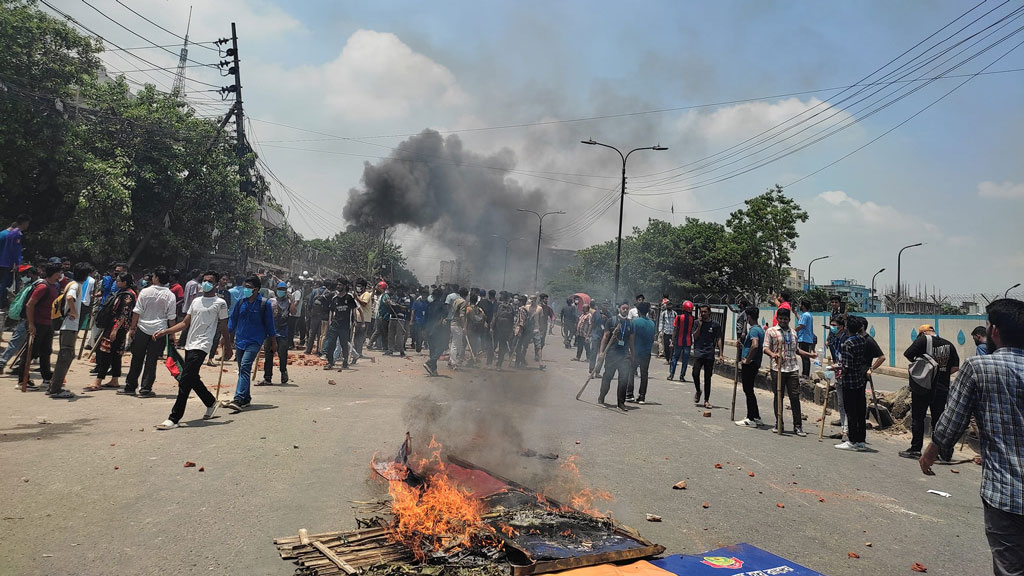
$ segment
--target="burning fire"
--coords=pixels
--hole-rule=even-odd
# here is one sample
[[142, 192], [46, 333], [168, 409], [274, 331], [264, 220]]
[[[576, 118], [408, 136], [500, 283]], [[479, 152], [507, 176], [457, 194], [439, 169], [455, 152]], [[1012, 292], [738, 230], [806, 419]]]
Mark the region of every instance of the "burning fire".
[[592, 489], [583, 485], [577, 464], [578, 455], [572, 455], [562, 464], [561, 468], [568, 476], [566, 483], [569, 490], [569, 508], [577, 510], [598, 518], [602, 518], [611, 515], [609, 511], [601, 511], [597, 509], [596, 502], [601, 501], [607, 502], [614, 501], [614, 496], [608, 491]]
[[[392, 509], [395, 519], [390, 536], [395, 541], [401, 542], [412, 549], [417, 558], [422, 561], [430, 550], [447, 553], [465, 547], [469, 547], [474, 539], [478, 541], [486, 537], [491, 530], [481, 519], [483, 508], [482, 502], [457, 486], [445, 471], [445, 465], [440, 455], [442, 446], [433, 439], [430, 444], [431, 458], [420, 460], [420, 470], [431, 470], [424, 487], [413, 487], [397, 475], [389, 476], [389, 494], [392, 499]], [[515, 532], [511, 527], [507, 527], [510, 531]]]

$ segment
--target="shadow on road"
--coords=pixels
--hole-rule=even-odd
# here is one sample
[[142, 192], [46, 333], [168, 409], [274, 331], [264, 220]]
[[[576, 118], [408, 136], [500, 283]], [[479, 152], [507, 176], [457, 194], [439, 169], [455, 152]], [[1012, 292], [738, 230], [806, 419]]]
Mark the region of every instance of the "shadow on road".
[[12, 428], [0, 429], [0, 443], [15, 442], [27, 440], [53, 438], [67, 434], [76, 432], [84, 426], [96, 420], [94, 417], [86, 419], [77, 419], [69, 422], [59, 423], [44, 423], [18, 424]]

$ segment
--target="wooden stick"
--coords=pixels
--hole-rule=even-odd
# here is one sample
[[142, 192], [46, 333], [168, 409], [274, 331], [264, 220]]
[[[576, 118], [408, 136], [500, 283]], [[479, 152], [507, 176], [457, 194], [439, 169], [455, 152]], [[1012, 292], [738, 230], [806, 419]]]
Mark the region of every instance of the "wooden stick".
[[784, 404], [783, 395], [782, 372], [784, 349], [784, 343], [781, 334], [781, 327], [780, 330], [780, 337], [777, 367], [777, 393], [778, 397], [777, 414], [777, 431], [778, 435], [782, 435], [783, 426]]
[[215, 400], [219, 400], [219, 395], [221, 390], [221, 386], [222, 378], [224, 371], [224, 354], [222, 351], [221, 358], [219, 368], [218, 380], [217, 382]]
[[[739, 379], [741, 355], [742, 351], [742, 343], [738, 340], [736, 343], [736, 358], [734, 366], [734, 385], [731, 405], [730, 420], [735, 420], [735, 415], [736, 403]], [[744, 314], [744, 320], [746, 317]]]
[[[83, 335], [81, 344], [77, 355], [77, 359], [81, 361], [84, 350], [86, 343], [89, 339], [89, 333], [91, 328], [92, 322], [92, 312], [91, 306], [86, 320], [86, 324], [84, 328], [85, 335]], [[83, 331], [81, 325], [79, 331]]]
[[26, 392], [29, 379], [30, 367], [35, 337], [35, 333], [30, 333], [29, 335], [25, 353], [25, 358], [23, 364], [23, 371], [20, 384], [21, 388], [21, 392]]
[[[831, 391], [831, 381], [826, 378], [825, 380], [826, 388], [823, 399], [823, 405], [818, 441], [822, 442], [828, 403]], [[827, 363], [829, 351], [827, 340], [824, 346], [823, 363], [823, 367], [827, 369]], [[834, 369], [832, 374], [835, 375]]]
[[336, 555], [328, 548], [319, 542], [315, 541], [311, 544], [338, 567], [345, 571], [348, 575], [356, 574], [358, 571], [346, 562]]

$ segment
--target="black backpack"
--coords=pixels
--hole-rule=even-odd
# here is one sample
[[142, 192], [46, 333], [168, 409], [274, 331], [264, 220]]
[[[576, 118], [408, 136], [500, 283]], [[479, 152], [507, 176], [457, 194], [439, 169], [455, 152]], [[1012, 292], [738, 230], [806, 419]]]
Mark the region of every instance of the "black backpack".
[[103, 329], [109, 328], [113, 322], [115, 303], [119, 296], [119, 293], [112, 293], [96, 314], [95, 321], [95, 325], [100, 328]]

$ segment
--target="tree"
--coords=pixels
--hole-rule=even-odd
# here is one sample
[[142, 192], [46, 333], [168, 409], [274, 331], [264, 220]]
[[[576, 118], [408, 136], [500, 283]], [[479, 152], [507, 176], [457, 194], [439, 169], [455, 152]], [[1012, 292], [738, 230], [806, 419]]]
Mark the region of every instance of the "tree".
[[785, 275], [784, 268], [790, 264], [790, 254], [796, 247], [796, 240], [799, 235], [796, 228], [797, 222], [807, 222], [808, 214], [795, 201], [785, 195], [781, 186], [777, 185], [760, 195], [745, 201], [745, 207], [733, 212], [725, 224], [730, 229], [729, 260], [734, 267], [730, 275], [733, 285], [742, 292], [761, 295], [781, 289]]

